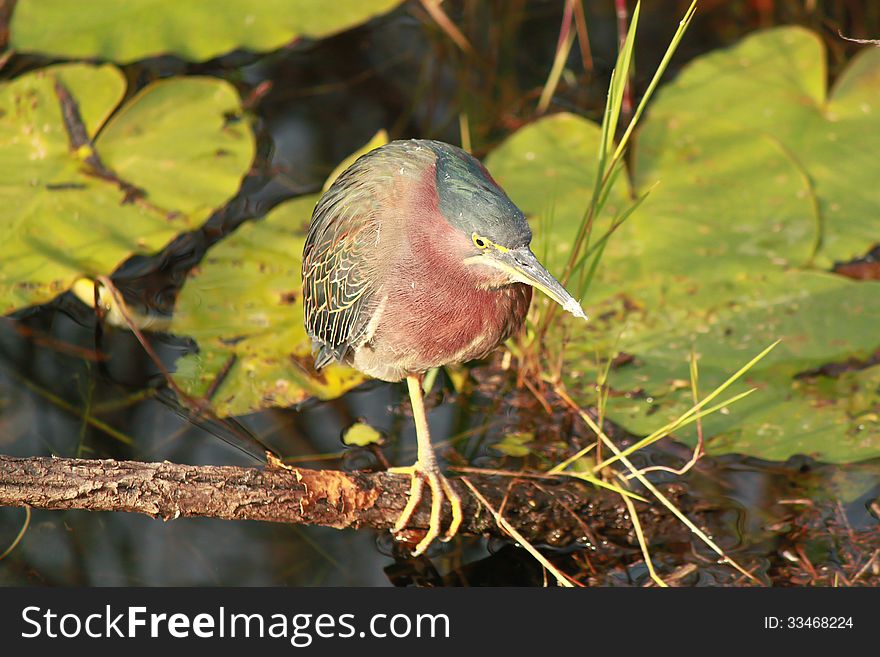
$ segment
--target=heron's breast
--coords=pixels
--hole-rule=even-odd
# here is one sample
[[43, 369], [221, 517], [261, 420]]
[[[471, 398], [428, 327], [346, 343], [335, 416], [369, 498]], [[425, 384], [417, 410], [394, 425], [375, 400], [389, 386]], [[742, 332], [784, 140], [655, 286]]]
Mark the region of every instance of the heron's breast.
[[439, 276], [415, 272], [405, 272], [384, 290], [383, 301], [375, 318], [374, 331], [356, 359], [355, 366], [369, 369], [368, 373], [378, 378], [397, 380], [408, 374], [420, 373], [434, 367], [456, 362], [465, 362], [484, 357], [521, 327], [530, 303], [532, 291], [529, 286], [517, 283], [496, 289], [480, 289], [459, 272], [441, 271]]

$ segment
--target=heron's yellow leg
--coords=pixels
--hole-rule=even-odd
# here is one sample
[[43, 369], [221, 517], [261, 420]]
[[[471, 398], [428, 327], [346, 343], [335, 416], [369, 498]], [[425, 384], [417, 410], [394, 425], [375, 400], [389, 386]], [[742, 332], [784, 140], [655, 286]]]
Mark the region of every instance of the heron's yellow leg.
[[414, 557], [422, 554], [441, 531], [441, 512], [444, 498], [448, 500], [452, 509], [452, 520], [442, 540], [449, 541], [459, 529], [463, 517], [462, 504], [460, 498], [440, 471], [436, 459], [430, 440], [429, 429], [424, 407], [421, 385], [418, 377], [408, 376], [407, 383], [415, 422], [418, 446], [418, 457], [416, 463], [412, 466], [390, 469], [391, 472], [409, 474], [411, 478], [411, 486], [408, 501], [392, 530], [395, 534], [403, 530], [420, 502], [426, 482], [431, 492], [431, 510], [428, 531], [413, 552]]

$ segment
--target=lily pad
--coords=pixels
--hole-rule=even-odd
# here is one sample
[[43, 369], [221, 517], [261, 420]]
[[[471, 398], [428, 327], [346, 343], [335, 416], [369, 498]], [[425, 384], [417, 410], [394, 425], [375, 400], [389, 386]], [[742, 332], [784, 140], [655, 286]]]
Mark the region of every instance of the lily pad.
[[[727, 160], [735, 158], [735, 153], [702, 127], [708, 122], [728, 125], [727, 134], [743, 137], [757, 134], [774, 143], [790, 159], [808, 183], [805, 193], [817, 203], [810, 213], [818, 228], [815, 264], [826, 268], [836, 260], [849, 260], [862, 254], [880, 236], [880, 188], [877, 184], [880, 127], [880, 48], [866, 48], [854, 58], [830, 91], [826, 91], [826, 54], [819, 36], [800, 27], [786, 27], [756, 33], [730, 49], [713, 52], [698, 59], [685, 68], [675, 81], [661, 89], [650, 111], [650, 117], [639, 137], [635, 178], [638, 186], [660, 178], [665, 181], [687, 159], [703, 153], [705, 159], [723, 152]], [[702, 136], [691, 135], [694, 129], [701, 130]], [[760, 169], [761, 162], [750, 163]]]
[[[311, 214], [319, 195], [307, 195], [281, 204], [263, 218], [243, 225], [233, 234], [212, 248], [186, 281], [178, 299], [169, 332], [194, 338], [200, 350], [179, 359], [174, 379], [183, 390], [196, 398], [209, 398], [215, 412], [220, 416], [240, 415], [274, 405], [294, 405], [310, 397], [335, 398], [364, 381], [363, 375], [348, 367], [333, 365], [316, 372], [313, 366], [311, 339], [305, 333], [301, 287], [302, 250]], [[354, 158], [388, 142], [383, 131], [354, 154]]]
[[[610, 243], [585, 306], [595, 319], [564, 345], [567, 382], [584, 403], [592, 403], [590, 382], [595, 380], [597, 353], [606, 358], [617, 349], [632, 355], [609, 375], [608, 417], [641, 436], [673, 419], [691, 405], [688, 361], [692, 349], [699, 355], [701, 391], [706, 394], [778, 337], [783, 341], [730, 395], [754, 385], [759, 391], [703, 422], [709, 453], [737, 452], [780, 461], [800, 452], [830, 462], [858, 461], [880, 455], [877, 384], [872, 370], [850, 372], [839, 379], [803, 375], [827, 363], [864, 359], [880, 346], [880, 283], [857, 282], [817, 270], [818, 265], [867, 251], [880, 233], [880, 191], [875, 153], [880, 151], [880, 114], [871, 104], [880, 96], [880, 52], [866, 50], [842, 75], [827, 101], [824, 90], [824, 55], [817, 37], [797, 27], [757, 33], [733, 48], [698, 58], [660, 93], [638, 137], [632, 176], [638, 193], [660, 183]], [[558, 188], [558, 171], [583, 170], [583, 176], [568, 175], [565, 193], [574, 205], [557, 204], [548, 235], [557, 252], [548, 254], [551, 269], [564, 261], [590, 194], [594, 171], [582, 158], [598, 146], [598, 127], [582, 119], [557, 115], [521, 130], [489, 158], [489, 167], [519, 205], [535, 212], [536, 240], [547, 221], [547, 191]], [[675, 436], [693, 443], [693, 427]]]
[[[687, 359], [691, 348], [700, 357], [700, 389], [704, 395], [723, 381], [763, 347], [781, 336], [783, 342], [727, 394], [732, 395], [751, 387], [758, 388], [751, 396], [704, 420], [703, 428], [710, 454], [737, 452], [772, 460], [784, 460], [794, 454], [805, 454], [827, 462], [848, 462], [880, 456], [880, 426], [876, 414], [880, 400], [875, 372], [855, 370], [838, 379], [820, 375], [804, 376], [821, 365], [867, 355], [878, 343], [873, 327], [880, 321], [879, 285], [853, 283], [828, 274], [791, 271], [766, 278], [762, 293], [733, 303], [728, 309], [701, 315], [698, 307], [678, 325], [662, 331], [638, 330], [623, 340], [627, 352], [635, 354], [635, 361], [613, 372], [608, 381], [619, 394], [608, 401], [609, 417], [639, 435], [647, 434], [692, 406]], [[692, 443], [697, 439], [694, 427], [677, 434], [678, 438]]]
[[345, 430], [342, 437], [343, 443], [348, 446], [365, 447], [372, 444], [381, 445], [384, 439], [381, 433], [369, 424], [362, 422], [357, 422]]
[[[209, 78], [172, 78], [149, 85], [116, 112], [126, 90], [125, 78], [116, 67], [73, 64], [47, 67], [0, 85], [0, 201], [5, 209], [0, 220], [0, 314], [47, 301], [68, 288], [80, 277], [108, 274], [130, 255], [154, 252], [179, 233], [195, 227], [235, 192], [254, 155], [254, 139], [246, 123], [230, 123], [228, 117], [241, 113], [238, 95], [228, 83]], [[70, 133], [78, 122], [80, 134], [72, 142]], [[72, 127], [65, 124], [62, 100]]]
[[152, 56], [170, 54], [192, 61], [203, 61], [237, 49], [260, 52], [276, 49], [301, 36], [316, 38], [327, 36], [355, 26], [400, 4], [400, 0], [334, 0], [331, 7], [316, 0], [225, 0], [219, 4], [214, 0], [125, 0], [90, 0], [86, 3], [72, 3], [68, 0], [19, 0], [15, 6], [10, 28], [10, 45], [14, 50], [67, 58], [94, 58], [126, 63]]
[[239, 415], [271, 405], [293, 405], [309, 397], [333, 398], [361, 382], [362, 377], [348, 368], [330, 366], [317, 374], [312, 366], [311, 343], [304, 330], [301, 288], [301, 257], [307, 225], [318, 196], [310, 195], [280, 205], [263, 219], [241, 226], [234, 234], [211, 249], [202, 262], [189, 276], [179, 297], [169, 332], [192, 337], [198, 343], [199, 352], [179, 359], [174, 379], [190, 395], [209, 398], [216, 413], [222, 416]]

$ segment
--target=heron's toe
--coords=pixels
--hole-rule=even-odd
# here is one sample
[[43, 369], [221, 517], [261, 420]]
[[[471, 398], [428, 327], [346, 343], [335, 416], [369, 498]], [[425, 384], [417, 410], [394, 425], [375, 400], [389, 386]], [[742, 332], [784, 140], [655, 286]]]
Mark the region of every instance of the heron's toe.
[[417, 556], [423, 554], [430, 544], [440, 536], [442, 528], [442, 510], [444, 498], [449, 501], [452, 511], [452, 520], [441, 540], [448, 541], [457, 533], [463, 518], [462, 504], [459, 496], [451, 486], [448, 481], [436, 468], [424, 467], [418, 462], [412, 466], [388, 469], [392, 472], [411, 475], [411, 486], [407, 503], [391, 531], [396, 534], [405, 529], [422, 498], [426, 483], [431, 495], [431, 506], [428, 530], [413, 550], [412, 555]]
[[443, 542], [448, 542], [456, 535], [461, 525], [463, 518], [463, 508], [461, 498], [451, 485], [448, 479], [441, 475], [441, 481], [446, 498], [450, 504], [452, 512], [452, 519], [442, 539]]
[[407, 503], [397, 520], [394, 526], [391, 530], [394, 534], [400, 533], [405, 528], [421, 499], [424, 485], [424, 481], [418, 463], [412, 466], [392, 468], [387, 471], [399, 474], [408, 474], [411, 479], [411, 485]]

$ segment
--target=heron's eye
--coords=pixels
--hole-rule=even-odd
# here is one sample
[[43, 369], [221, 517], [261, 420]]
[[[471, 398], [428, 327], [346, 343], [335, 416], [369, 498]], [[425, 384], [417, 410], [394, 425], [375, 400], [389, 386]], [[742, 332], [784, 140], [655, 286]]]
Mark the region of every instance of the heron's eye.
[[473, 233], [472, 238], [473, 242], [478, 248], [482, 249], [486, 249], [490, 245], [490, 241], [482, 237], [475, 233]]

